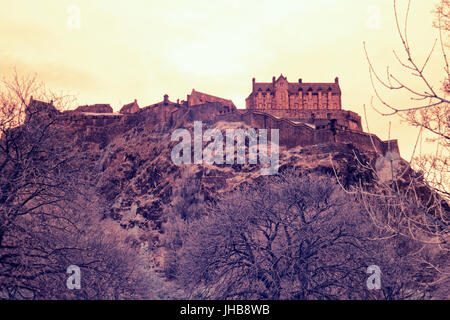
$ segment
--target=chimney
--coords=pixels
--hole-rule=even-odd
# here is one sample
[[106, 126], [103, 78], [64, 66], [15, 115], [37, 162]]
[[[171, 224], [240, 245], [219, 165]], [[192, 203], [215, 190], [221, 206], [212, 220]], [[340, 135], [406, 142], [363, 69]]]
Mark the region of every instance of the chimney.
[[137, 103], [137, 99], [134, 99], [134, 103], [136, 104]]
[[168, 101], [168, 96], [166, 93], [164, 96], [164, 103], [168, 103], [169, 99]]
[[299, 78], [298, 80], [298, 84], [299, 82], [301, 85], [302, 81], [302, 78]]
[[335, 79], [335, 83], [338, 84], [339, 84], [339, 79], [337, 76]]
[[179, 104], [179, 99], [177, 99], [177, 104]]
[[255, 78], [252, 78], [252, 91], [254, 91], [255, 85]]

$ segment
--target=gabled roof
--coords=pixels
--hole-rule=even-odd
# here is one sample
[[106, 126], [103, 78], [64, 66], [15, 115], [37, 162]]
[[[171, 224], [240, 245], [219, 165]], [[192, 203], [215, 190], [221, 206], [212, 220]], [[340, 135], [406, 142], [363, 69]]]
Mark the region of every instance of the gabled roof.
[[129, 114], [138, 112], [140, 109], [136, 99], [131, 103], [127, 104], [123, 106], [119, 112], [119, 113], [124, 114]]
[[26, 110], [25, 110], [27, 114], [39, 113], [40, 112], [59, 113], [59, 112], [55, 107], [53, 104], [53, 101], [47, 102], [42, 101], [33, 99], [32, 95], [29, 102], [29, 103], [26, 108]]
[[289, 89], [288, 89], [290, 93], [295, 93], [299, 91], [307, 92], [310, 91], [316, 93], [320, 91], [325, 92], [330, 92], [340, 94], [341, 92], [339, 85], [340, 84], [334, 83], [290, 83], [289, 85]]
[[273, 89], [273, 84], [271, 83], [255, 83], [255, 87], [254, 91], [272, 91]]
[[80, 106], [75, 109], [76, 112], [81, 112], [100, 113], [112, 113], [114, 112], [112, 108], [109, 104], [95, 104], [93, 105], [88, 105]]
[[[301, 81], [297, 83], [288, 83], [288, 90], [289, 94], [295, 94], [300, 91], [304, 92], [308, 92], [310, 91], [314, 93], [323, 92], [330, 92], [336, 94], [341, 94], [339, 83], [337, 81], [329, 83], [305, 83]], [[253, 90], [252, 93], [257, 93], [258, 91], [263, 92], [269, 92], [274, 93], [274, 83], [279, 81], [282, 79], [287, 81], [286, 77], [281, 74], [276, 81], [270, 82], [254, 82]]]
[[226, 99], [215, 96], [201, 92], [197, 91], [194, 88], [189, 96], [187, 98], [189, 104], [190, 100], [190, 99], [194, 98], [200, 100], [202, 100], [202, 102], [221, 102], [231, 107], [235, 107], [234, 103], [230, 99]]

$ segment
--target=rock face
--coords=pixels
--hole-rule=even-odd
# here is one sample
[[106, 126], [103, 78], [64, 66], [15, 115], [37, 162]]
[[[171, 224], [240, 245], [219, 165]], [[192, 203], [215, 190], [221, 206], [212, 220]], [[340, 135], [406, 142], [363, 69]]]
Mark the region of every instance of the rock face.
[[[79, 107], [74, 111], [60, 113], [56, 121], [61, 130], [68, 130], [74, 139], [68, 143], [85, 155], [91, 162], [87, 173], [99, 192], [103, 197], [108, 209], [103, 215], [118, 222], [123, 228], [137, 230], [138, 238], [142, 237], [153, 246], [157, 247], [162, 227], [166, 219], [165, 210], [171, 206], [173, 195], [183, 177], [188, 176], [196, 181], [205, 201], [214, 201], [218, 196], [231, 190], [241, 184], [259, 179], [261, 175], [261, 165], [221, 164], [175, 165], [171, 158], [171, 150], [178, 143], [170, 139], [175, 129], [182, 128], [192, 132], [194, 121], [202, 121], [205, 127], [203, 131], [214, 128], [223, 131], [229, 128], [240, 129], [279, 129], [280, 154], [280, 170], [291, 167], [303, 172], [317, 171], [331, 174], [335, 171], [342, 176], [342, 184], [347, 185], [355, 181], [370, 179], [370, 172], [359, 170], [355, 154], [359, 157], [359, 161], [369, 161], [375, 166], [376, 160], [388, 152], [398, 153], [398, 148], [395, 141], [382, 141], [375, 136], [355, 130], [340, 127], [339, 122], [316, 125], [296, 122], [253, 110], [238, 110], [229, 107], [220, 102], [211, 102], [193, 106], [171, 103], [166, 96], [163, 102], [140, 109], [136, 101], [123, 107], [120, 113], [112, 113], [112, 106], [99, 104]], [[384, 162], [379, 162], [378, 167], [382, 168]]]
[[77, 112], [98, 113], [113, 113], [113, 111], [112, 107], [108, 104], [96, 104], [94, 105], [90, 105], [80, 106], [74, 110]]
[[[367, 168], [372, 167], [382, 179], [389, 179], [394, 164], [394, 171], [402, 172], [410, 166], [399, 157], [397, 144], [393, 141], [383, 141], [366, 133], [339, 128], [339, 123], [325, 128], [278, 118], [272, 115], [250, 110], [243, 111], [231, 109], [218, 102], [194, 106], [175, 104], [167, 101], [132, 112], [134, 104], [115, 114], [104, 114], [113, 110], [109, 107], [83, 106], [72, 112], [58, 113], [56, 123], [60, 130], [68, 130], [70, 139], [66, 143], [86, 159], [85, 174], [104, 204], [99, 212], [102, 217], [120, 225], [127, 233], [127, 240], [137, 246], [150, 249], [151, 263], [157, 270], [162, 268], [164, 256], [163, 242], [164, 228], [172, 209], [178, 205], [177, 197], [186, 194], [185, 185], [195, 186], [194, 208], [199, 201], [205, 204], [213, 203], [223, 195], [242, 184], [257, 182], [261, 177], [261, 164], [211, 164], [191, 164], [175, 165], [171, 158], [171, 152], [178, 141], [172, 141], [171, 136], [176, 129], [184, 129], [192, 133], [194, 129], [194, 121], [203, 121], [203, 133], [208, 129], [226, 130], [231, 129], [280, 129], [279, 172], [291, 168], [303, 173], [316, 173], [337, 176], [342, 186], [347, 187], [360, 183], [370, 184], [374, 177], [374, 172]], [[49, 105], [35, 103], [34, 107], [47, 112]], [[203, 142], [203, 151], [210, 142]], [[360, 164], [369, 164], [366, 168]]]
[[[170, 140], [172, 129], [162, 130], [142, 123], [123, 134], [117, 136], [103, 149], [91, 148], [99, 153], [95, 157], [97, 170], [95, 183], [111, 209], [105, 215], [116, 221], [125, 229], [136, 229], [152, 239], [151, 246], [157, 247], [159, 236], [166, 218], [165, 211], [170, 206], [175, 191], [179, 186], [181, 180], [187, 175], [198, 183], [204, 201], [217, 199], [219, 195], [230, 191], [242, 183], [249, 183], [261, 177], [261, 164], [207, 165], [209, 164], [175, 165], [171, 159], [171, 151], [176, 142]], [[342, 184], [347, 185], [370, 177], [370, 172], [359, 171], [355, 151], [361, 161], [371, 161], [377, 158], [376, 152], [362, 154], [351, 144], [326, 143], [312, 146], [289, 148], [280, 146], [280, 171], [291, 168], [304, 172], [317, 172], [332, 174], [335, 169], [342, 177]], [[222, 122], [207, 127], [222, 130], [229, 127], [246, 129], [250, 127], [242, 123], [230, 123]], [[186, 128], [191, 131], [192, 123], [186, 123]]]

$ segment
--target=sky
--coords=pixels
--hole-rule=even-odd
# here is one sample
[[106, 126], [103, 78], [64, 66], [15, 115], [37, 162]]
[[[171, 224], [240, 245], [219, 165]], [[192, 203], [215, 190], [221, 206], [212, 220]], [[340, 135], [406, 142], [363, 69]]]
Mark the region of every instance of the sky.
[[[257, 82], [271, 82], [272, 76], [285, 75], [290, 82], [297, 82], [300, 77], [305, 82], [333, 82], [335, 77], [339, 77], [342, 94], [343, 109], [355, 111], [364, 118], [363, 105], [367, 106], [368, 129], [363, 118], [363, 127], [383, 139], [398, 138], [402, 156], [409, 161], [417, 136], [418, 129], [409, 127], [394, 118], [382, 117], [371, 108], [371, 101], [374, 94], [369, 75], [369, 67], [363, 48], [364, 41], [371, 60], [380, 74], [385, 74], [387, 65], [405, 79], [411, 79], [410, 75], [399, 68], [392, 50], [397, 50], [402, 57], [401, 43], [394, 26], [393, 0], [245, 0], [169, 0], [165, 1], [143, 0], [114, 1], [108, 0], [0, 0], [0, 75], [8, 77], [15, 67], [20, 74], [35, 73], [49, 87], [76, 95], [79, 104], [109, 103], [117, 111], [125, 104], [137, 99], [141, 107], [161, 101], [164, 94], [168, 94], [171, 101], [182, 100], [193, 89], [232, 100], [238, 108], [245, 108], [245, 99], [251, 91], [251, 81], [254, 76]], [[438, 34], [432, 25], [435, 0], [412, 0], [408, 33], [413, 55], [420, 63], [424, 61]], [[438, 50], [433, 56], [425, 73], [438, 88], [444, 76]], [[405, 92], [386, 93], [395, 105], [408, 106], [412, 102]], [[407, 0], [398, 0], [400, 17], [404, 16]]]

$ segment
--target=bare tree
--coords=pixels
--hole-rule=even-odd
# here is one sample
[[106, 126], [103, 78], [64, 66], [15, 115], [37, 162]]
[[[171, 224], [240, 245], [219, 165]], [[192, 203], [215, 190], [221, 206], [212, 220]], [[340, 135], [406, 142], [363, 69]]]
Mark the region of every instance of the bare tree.
[[[413, 278], [418, 270], [408, 254], [399, 255], [392, 239], [374, 241], [384, 235], [370, 223], [370, 219], [354, 198], [347, 196], [329, 176], [311, 175], [300, 177], [292, 170], [279, 176], [260, 180], [254, 184], [244, 186], [221, 198], [219, 202], [211, 207], [207, 215], [176, 228], [181, 231], [180, 248], [177, 252], [178, 269], [175, 277], [191, 298], [214, 299], [360, 299], [364, 298], [397, 299], [412, 297], [424, 298], [427, 294], [423, 287], [414, 283]], [[375, 294], [366, 288], [366, 267], [377, 264], [388, 275], [382, 289]], [[408, 253], [416, 246], [408, 239], [411, 248], [401, 248]]]
[[[364, 48], [369, 65], [370, 77], [375, 94], [382, 106], [375, 106], [372, 102], [372, 107], [379, 113], [385, 116], [397, 115], [407, 124], [421, 128], [419, 139], [422, 139], [422, 132], [427, 131], [429, 137], [427, 141], [434, 142], [436, 147], [434, 154], [416, 154], [417, 150], [415, 149], [411, 163], [416, 169], [420, 170], [425, 181], [445, 198], [449, 200], [450, 174], [449, 164], [450, 150], [450, 112], [448, 95], [450, 91], [449, 80], [450, 80], [447, 48], [448, 50], [449, 23], [449, 0], [441, 0], [435, 10], [436, 18], [434, 24], [439, 33], [430, 48], [429, 52], [424, 61], [418, 61], [409, 40], [408, 33], [408, 25], [412, 2], [408, 0], [405, 16], [402, 22], [396, 0], [393, 1], [396, 27], [403, 49], [403, 53], [392, 51], [400, 67], [401, 75], [391, 72], [390, 67], [386, 67], [386, 76], [382, 77], [375, 69], [373, 62], [370, 58], [365, 43]], [[442, 61], [442, 73], [440, 77], [441, 82], [437, 84], [430, 74], [427, 69], [433, 59], [437, 61]], [[402, 107], [392, 102], [382, 90], [382, 88], [392, 93], [399, 93], [406, 94], [409, 98]]]
[[[100, 220], [105, 209], [94, 188], [86, 177], [88, 165], [75, 146], [69, 133], [58, 125], [58, 110], [54, 104], [63, 103], [64, 99], [55, 99], [49, 103], [36, 100], [47, 99], [47, 92], [34, 77], [19, 77], [16, 72], [12, 80], [4, 80], [0, 95], [0, 298], [13, 299], [106, 299], [139, 298], [151, 296], [149, 289], [150, 283], [146, 280], [153, 272], [145, 267], [145, 262], [135, 249], [123, 242], [117, 240], [121, 230], [108, 230]], [[82, 268], [81, 290], [69, 290], [66, 285], [67, 269], [71, 264]]]
[[[438, 33], [424, 61], [419, 61], [410, 43], [408, 24], [412, 6], [410, 0], [408, 0], [403, 20], [398, 5], [398, 1], [394, 0], [393, 5], [396, 29], [401, 43], [402, 52], [393, 51], [400, 71], [393, 73], [390, 68], [386, 67], [386, 76], [382, 77], [376, 70], [364, 43], [364, 47], [369, 67], [370, 79], [379, 105], [372, 103], [372, 107], [383, 116], [399, 116], [403, 122], [420, 129], [411, 159], [409, 163], [391, 153], [379, 158], [377, 163], [360, 163], [361, 167], [373, 172], [375, 178], [372, 184], [355, 186], [351, 192], [358, 193], [373, 221], [379, 228], [394, 235], [402, 235], [421, 242], [425, 245], [433, 244], [438, 252], [449, 254], [450, 192], [450, 170], [449, 166], [450, 152], [450, 130], [449, 85], [448, 42], [450, 1], [441, 0], [436, 7], [434, 25], [437, 29]], [[436, 148], [434, 153], [422, 154], [417, 152], [424, 136], [428, 136], [427, 141], [433, 142]], [[428, 68], [433, 58], [442, 63], [442, 75], [429, 74]], [[401, 106], [390, 101], [388, 95], [400, 93], [410, 98]], [[428, 261], [441, 275], [440, 281], [448, 281], [450, 274], [448, 267], [439, 267]], [[436, 75], [440, 81], [436, 84]], [[388, 168], [389, 174], [383, 171]]]
[[164, 273], [169, 279], [173, 279], [176, 275], [178, 266], [178, 258], [177, 251], [181, 248], [183, 235], [185, 231], [186, 221], [193, 221], [205, 215], [206, 213], [206, 205], [200, 179], [189, 169], [193, 167], [185, 167], [180, 170], [180, 175], [177, 186], [173, 189], [171, 201], [164, 209], [167, 221], [164, 226], [164, 236], [162, 245], [165, 249], [164, 260]]

